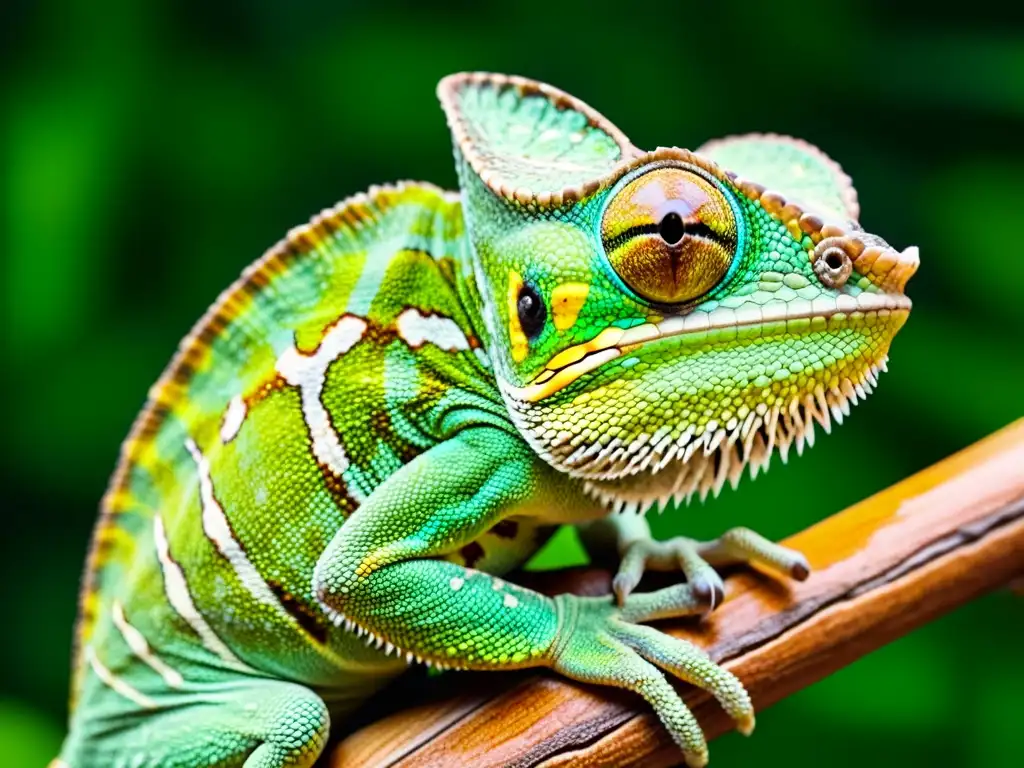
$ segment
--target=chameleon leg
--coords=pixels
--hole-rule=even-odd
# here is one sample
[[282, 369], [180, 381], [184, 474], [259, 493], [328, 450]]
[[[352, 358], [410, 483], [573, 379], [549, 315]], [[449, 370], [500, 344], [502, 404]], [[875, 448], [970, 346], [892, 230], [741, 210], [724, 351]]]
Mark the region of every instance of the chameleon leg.
[[480, 427], [464, 430], [406, 464], [379, 486], [337, 533], [321, 557], [314, 572], [314, 589], [326, 613], [337, 622], [394, 647], [402, 654], [439, 665], [472, 668], [512, 668], [538, 664], [556, 631], [557, 619], [551, 599], [441, 558], [474, 541], [505, 517], [522, 513], [532, 505], [556, 507], [573, 504], [565, 483], [535, 457], [518, 437], [497, 428]]
[[[107, 768], [111, 766], [131, 766], [135, 768], [189, 768], [212, 765], [228, 768], [310, 768], [325, 746], [329, 728], [329, 715], [325, 704], [315, 693], [301, 685], [272, 680], [244, 679], [229, 682], [199, 684], [186, 694], [181, 691], [156, 697], [152, 708], [140, 710], [111, 689], [86, 704], [93, 712], [75, 711], [90, 719], [79, 723], [76, 740], [66, 743], [61, 758], [69, 768]], [[96, 717], [96, 708], [104, 712], [104, 718]]]
[[[642, 621], [701, 613], [712, 609], [724, 599], [724, 585], [713, 567], [738, 563], [758, 563], [802, 581], [809, 575], [809, 567], [803, 555], [781, 546], [746, 528], [733, 528], [715, 541], [701, 542], [681, 536], [665, 541], [653, 540], [644, 517], [633, 515], [613, 515], [589, 525], [582, 532], [585, 543], [607, 546], [608, 540], [614, 538], [621, 558], [619, 570], [613, 582], [613, 590], [620, 605], [628, 606], [631, 620]], [[669, 571], [682, 569], [687, 582], [650, 593], [632, 594], [645, 570]]]
[[376, 640], [386, 649], [442, 666], [497, 670], [544, 665], [575, 680], [611, 685], [635, 691], [648, 700], [693, 767], [707, 763], [707, 747], [701, 729], [663, 673], [691, 681], [713, 693], [745, 731], [753, 726], [753, 710], [741, 683], [689, 644], [628, 622], [612, 597], [592, 598], [562, 595], [552, 599], [441, 558], [479, 537], [504, 517], [551, 509], [592, 512], [589, 502], [536, 457], [520, 439], [501, 430], [480, 427], [466, 430], [416, 458], [383, 483], [337, 533], [316, 566], [313, 588], [326, 612], [340, 624]]

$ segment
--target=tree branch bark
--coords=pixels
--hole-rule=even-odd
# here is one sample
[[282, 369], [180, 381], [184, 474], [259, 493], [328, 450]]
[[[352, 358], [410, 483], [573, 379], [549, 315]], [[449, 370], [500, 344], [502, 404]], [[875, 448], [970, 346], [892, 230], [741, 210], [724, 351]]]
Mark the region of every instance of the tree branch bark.
[[[1024, 576], [1024, 418], [967, 449], [791, 537], [785, 543], [806, 553], [814, 572], [805, 583], [783, 583], [754, 571], [741, 571], [726, 580], [727, 601], [704, 622], [666, 622], [667, 632], [696, 642], [745, 682], [759, 711], [961, 604]], [[581, 685], [540, 671], [513, 674], [457, 673], [432, 681], [434, 700], [396, 712], [349, 735], [334, 749], [330, 766], [401, 766], [407, 768], [448, 765], [485, 766], [666, 766], [679, 764], [680, 754], [640, 699], [615, 690]], [[607, 591], [611, 579], [606, 571], [575, 569], [542, 576], [538, 589], [590, 593]], [[711, 739], [731, 728], [731, 722], [707, 694], [688, 687], [684, 695]], [[400, 687], [385, 694], [391, 702], [404, 697]]]

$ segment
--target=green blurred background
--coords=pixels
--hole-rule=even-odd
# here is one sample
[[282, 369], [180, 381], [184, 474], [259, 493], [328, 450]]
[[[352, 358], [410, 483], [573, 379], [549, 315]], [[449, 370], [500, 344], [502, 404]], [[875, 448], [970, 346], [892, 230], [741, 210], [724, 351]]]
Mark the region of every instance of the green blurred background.
[[[513, 72], [552, 82], [598, 107], [642, 146], [695, 146], [711, 136], [754, 130], [788, 132], [819, 144], [851, 172], [861, 196], [864, 226], [898, 246], [920, 245], [923, 266], [909, 287], [916, 307], [897, 341], [879, 392], [839, 431], [805, 456], [714, 502], [654, 521], [658, 533], [713, 536], [729, 524], [748, 524], [773, 537], [791, 533], [965, 446], [1024, 414], [1024, 248], [1024, 36], [1021, 20], [976, 2], [947, 19], [928, 6], [794, 0], [781, 4], [564, 3], [450, 3], [442, 12], [417, 3], [360, 5], [341, 2], [7, 2], [0, 6], [2, 186], [3, 446], [4, 515], [0, 551], [0, 766], [44, 766], [61, 740], [77, 584], [95, 509], [131, 420], [178, 341], [217, 293], [269, 245], [320, 208], [376, 182], [408, 178], [455, 184], [448, 134], [433, 93], [439, 76], [466, 68]], [[1020, 765], [1024, 748], [1024, 602], [1005, 591], [987, 597], [887, 647], [760, 715], [757, 738], [724, 737], [712, 747], [715, 768], [779, 760], [797, 766]], [[573, 539], [559, 536], [544, 563], [572, 562], [580, 556]]]

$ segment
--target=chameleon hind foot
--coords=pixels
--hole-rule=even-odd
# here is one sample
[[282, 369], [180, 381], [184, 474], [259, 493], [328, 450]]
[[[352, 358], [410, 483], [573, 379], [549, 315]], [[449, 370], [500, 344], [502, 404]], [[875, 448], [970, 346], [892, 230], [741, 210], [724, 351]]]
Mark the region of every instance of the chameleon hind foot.
[[[811, 572], [806, 558], [800, 553], [777, 544], [747, 528], [738, 527], [730, 530], [717, 540], [703, 543], [683, 536], [661, 542], [647, 537], [620, 541], [621, 563], [613, 582], [613, 590], [620, 606], [630, 606], [639, 621], [690, 615], [712, 610], [724, 600], [724, 584], [714, 567], [739, 563], [760, 564], [800, 581], [805, 580]], [[686, 577], [686, 583], [644, 594], [631, 595], [646, 570], [668, 571], [681, 569]]]
[[558, 631], [549, 653], [549, 664], [555, 671], [578, 681], [619, 687], [639, 693], [654, 709], [659, 718], [683, 752], [687, 765], [696, 768], [707, 765], [708, 751], [704, 735], [695, 717], [666, 678], [666, 673], [711, 693], [734, 720], [742, 733], [749, 734], [754, 728], [754, 710], [749, 696], [742, 684], [734, 675], [715, 663], [700, 649], [691, 643], [628, 620], [610, 597], [582, 598], [570, 595], [561, 595], [555, 598], [559, 618]]

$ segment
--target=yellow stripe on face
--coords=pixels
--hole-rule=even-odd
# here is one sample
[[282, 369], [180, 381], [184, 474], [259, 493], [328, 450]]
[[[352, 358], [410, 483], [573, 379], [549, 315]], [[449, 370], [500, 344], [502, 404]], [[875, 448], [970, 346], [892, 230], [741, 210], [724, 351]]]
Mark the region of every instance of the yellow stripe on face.
[[551, 297], [551, 303], [554, 327], [559, 331], [563, 331], [572, 327], [576, 321], [589, 292], [590, 284], [578, 282], [568, 282], [557, 286], [553, 291]]
[[518, 310], [518, 303], [519, 295], [523, 285], [522, 277], [515, 270], [510, 270], [509, 274], [507, 307], [508, 311], [509, 335], [512, 359], [518, 363], [523, 361], [528, 355], [528, 341], [519, 321]]
[[596, 337], [584, 343], [567, 348], [550, 359], [546, 366], [549, 370], [558, 371], [582, 359], [587, 355], [617, 345], [625, 335], [626, 332], [622, 329], [614, 327], [609, 327], [600, 332]]
[[517, 387], [509, 385], [504, 385], [507, 392], [517, 399], [526, 402], [537, 402], [563, 389], [583, 375], [620, 356], [620, 350], [612, 347], [590, 355], [577, 362], [562, 369], [550, 377], [545, 376], [539, 377], [532, 383], [524, 387]]

